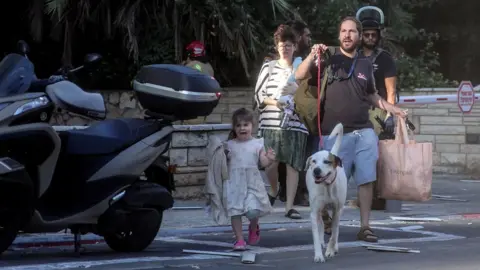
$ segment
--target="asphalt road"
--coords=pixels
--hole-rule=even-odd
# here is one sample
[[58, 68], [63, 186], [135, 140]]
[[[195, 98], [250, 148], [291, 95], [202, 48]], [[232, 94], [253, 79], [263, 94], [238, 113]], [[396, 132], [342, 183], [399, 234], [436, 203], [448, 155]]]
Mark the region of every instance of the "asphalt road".
[[358, 270], [433, 269], [439, 270], [448, 269], [480, 269], [480, 257], [476, 256], [480, 250], [480, 220], [459, 220], [455, 221], [418, 224], [379, 225], [375, 230], [382, 240], [384, 245], [406, 247], [419, 250], [420, 254], [410, 253], [380, 252], [367, 250], [354, 240], [359, 227], [346, 224], [340, 228], [340, 254], [321, 265], [313, 263], [312, 237], [309, 224], [300, 224], [286, 229], [266, 230], [262, 231], [262, 240], [258, 247], [252, 247], [252, 252], [257, 253], [256, 263], [252, 265], [241, 264], [239, 258], [220, 257], [211, 255], [199, 255], [182, 253], [182, 249], [230, 252], [233, 240], [231, 232], [221, 232], [212, 234], [180, 235], [157, 239], [148, 250], [135, 254], [121, 254], [111, 251], [105, 244], [87, 245], [85, 253], [79, 257], [75, 256], [72, 247], [52, 248], [39, 248], [9, 251], [3, 255], [0, 261], [0, 270], [20, 270], [86, 269], [174, 269], [249, 269], [253, 267], [282, 269], [289, 270], [293, 268], [310, 269], [354, 269]]

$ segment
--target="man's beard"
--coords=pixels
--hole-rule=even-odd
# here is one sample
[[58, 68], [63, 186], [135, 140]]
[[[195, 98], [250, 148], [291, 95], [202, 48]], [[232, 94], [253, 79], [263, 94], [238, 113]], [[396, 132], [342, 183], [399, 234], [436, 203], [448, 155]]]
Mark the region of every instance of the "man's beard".
[[378, 42], [371, 44], [372, 43], [363, 42], [362, 46], [366, 48], [367, 49], [371, 50], [375, 49], [375, 48], [378, 44]]
[[348, 53], [352, 53], [357, 49], [357, 45], [355, 44], [353, 44], [353, 46], [349, 48], [344, 47], [343, 42], [342, 43], [341, 41], [340, 46], [344, 51]]
[[298, 47], [297, 54], [303, 58], [305, 58], [309, 53], [311, 49], [309, 45], [308, 45], [302, 40], [301, 42], [300, 40]]

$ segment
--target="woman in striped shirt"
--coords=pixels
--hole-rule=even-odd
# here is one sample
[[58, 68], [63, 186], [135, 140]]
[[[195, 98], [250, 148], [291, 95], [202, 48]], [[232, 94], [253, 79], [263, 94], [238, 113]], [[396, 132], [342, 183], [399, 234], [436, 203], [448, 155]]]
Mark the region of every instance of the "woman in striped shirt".
[[255, 92], [256, 103], [260, 110], [259, 131], [261, 136], [264, 138], [266, 147], [271, 147], [276, 153], [276, 162], [266, 169], [266, 171], [271, 187], [269, 191], [269, 195], [272, 205], [278, 193], [278, 163], [281, 162], [287, 164], [287, 198], [285, 212], [285, 216], [294, 219], [301, 219], [300, 214], [293, 208], [293, 204], [298, 184], [299, 175], [299, 171], [304, 169], [306, 156], [306, 146], [308, 131], [300, 121], [296, 114], [285, 117], [285, 113], [278, 101], [279, 96], [291, 94], [292, 87], [295, 91], [296, 83], [288, 82], [293, 73], [293, 57], [296, 47], [296, 36], [290, 27], [285, 25], [280, 25], [274, 35], [274, 42], [278, 52], [279, 56], [278, 60], [267, 62], [262, 67], [256, 83]]

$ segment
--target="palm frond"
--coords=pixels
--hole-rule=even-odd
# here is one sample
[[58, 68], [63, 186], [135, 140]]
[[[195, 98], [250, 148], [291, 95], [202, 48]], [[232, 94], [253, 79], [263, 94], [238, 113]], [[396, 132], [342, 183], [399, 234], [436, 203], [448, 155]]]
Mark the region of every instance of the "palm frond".
[[55, 16], [59, 17], [56, 19], [60, 20], [62, 18], [65, 13], [70, 1], [68, 0], [45, 0], [45, 13], [51, 16]]
[[37, 41], [41, 41], [42, 39], [43, 33], [43, 29], [44, 9], [45, 1], [43, 0], [33, 0], [30, 5], [29, 11], [30, 25], [30, 33], [33, 39]]

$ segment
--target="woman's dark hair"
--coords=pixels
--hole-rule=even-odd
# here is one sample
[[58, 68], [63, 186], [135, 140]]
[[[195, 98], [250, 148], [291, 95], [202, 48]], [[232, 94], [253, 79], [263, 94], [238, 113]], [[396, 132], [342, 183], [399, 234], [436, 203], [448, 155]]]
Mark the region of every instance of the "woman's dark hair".
[[300, 36], [304, 34], [305, 29], [308, 28], [306, 23], [303, 22], [298, 20], [291, 20], [286, 22], [286, 25], [290, 26], [296, 34]]
[[297, 39], [292, 27], [289, 26], [284, 24], [281, 24], [277, 29], [274, 34], [274, 42], [276, 46], [281, 42], [285, 42], [289, 41], [295, 44]]
[[253, 126], [255, 123], [254, 119], [254, 114], [249, 110], [245, 108], [240, 108], [235, 111], [232, 116], [232, 129], [229, 134], [228, 139], [233, 139], [237, 137], [236, 133], [235, 132], [235, 126], [241, 122], [241, 121], [250, 122]]

